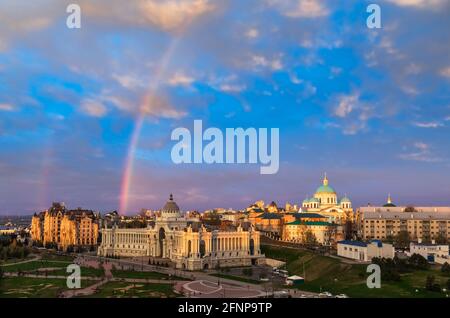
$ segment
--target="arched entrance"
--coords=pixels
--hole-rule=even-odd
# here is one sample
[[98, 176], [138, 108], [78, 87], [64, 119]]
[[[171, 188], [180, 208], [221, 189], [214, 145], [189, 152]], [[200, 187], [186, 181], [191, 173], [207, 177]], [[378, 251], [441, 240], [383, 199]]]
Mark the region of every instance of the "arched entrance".
[[163, 243], [165, 239], [165, 232], [164, 228], [160, 228], [159, 233], [159, 257], [163, 257]]
[[249, 243], [250, 247], [249, 245], [250, 249], [250, 255], [254, 255], [254, 240], [252, 239], [250, 239], [250, 245]]
[[201, 240], [200, 243], [199, 247], [200, 253], [200, 257], [201, 257], [205, 256], [206, 252], [206, 245], [204, 240]]

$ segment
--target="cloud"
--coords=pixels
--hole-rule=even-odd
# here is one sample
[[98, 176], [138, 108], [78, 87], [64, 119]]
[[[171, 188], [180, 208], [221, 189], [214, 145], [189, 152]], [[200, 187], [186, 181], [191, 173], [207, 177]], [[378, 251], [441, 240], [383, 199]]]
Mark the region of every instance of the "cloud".
[[411, 7], [427, 9], [434, 9], [439, 8], [443, 6], [449, 2], [446, 0], [385, 0], [387, 1], [394, 4], [398, 6], [407, 7]]
[[186, 112], [177, 110], [169, 103], [168, 99], [164, 97], [151, 94], [149, 94], [144, 97], [144, 101], [140, 106], [140, 111], [146, 115], [154, 117], [164, 118], [177, 119], [184, 117], [186, 114]]
[[346, 95], [339, 97], [338, 101], [338, 105], [335, 110], [334, 114], [338, 117], [344, 118], [348, 115], [356, 108], [359, 101], [359, 93], [355, 93], [351, 95]]
[[211, 77], [208, 83], [211, 87], [217, 90], [227, 93], [238, 93], [243, 91], [247, 89], [246, 85], [237, 82], [237, 76], [235, 75], [228, 75], [230, 76], [220, 77]]
[[413, 125], [421, 128], [436, 128], [444, 126], [442, 123], [434, 121], [430, 122], [417, 122], [413, 123]]
[[112, 77], [123, 87], [129, 89], [135, 89], [135, 88], [143, 86], [144, 84], [142, 80], [132, 75], [125, 74], [121, 75], [117, 74], [113, 74]]
[[168, 30], [178, 29], [185, 26], [190, 23], [196, 18], [204, 14], [213, 10], [214, 6], [207, 0], [171, 0], [167, 1], [139, 1], [139, 7], [142, 11], [143, 17], [145, 20], [162, 28]]
[[100, 102], [96, 100], [92, 99], [87, 99], [81, 102], [81, 110], [85, 113], [91, 116], [96, 117], [103, 117], [107, 112], [107, 108]]
[[[201, 16], [214, 10], [215, 7], [210, 0], [169, 0], [165, 1], [155, 0], [138, 0], [126, 3], [120, 0], [96, 1], [84, 0], [80, 5], [83, 11], [90, 16], [103, 18], [112, 22], [117, 21], [131, 25], [150, 25], [166, 31], [181, 31]], [[104, 10], [106, 6], [109, 10]]]
[[177, 72], [168, 80], [168, 84], [174, 86], [188, 86], [192, 84], [195, 80], [193, 77], [188, 76], [183, 73], [179, 72]]
[[251, 28], [247, 30], [245, 34], [246, 37], [252, 39], [257, 38], [259, 36], [259, 32], [258, 29], [254, 28]]
[[14, 111], [16, 109], [13, 105], [4, 103], [0, 103], [0, 111]]
[[274, 71], [278, 71], [284, 68], [281, 60], [281, 55], [272, 59], [268, 59], [265, 57], [261, 55], [254, 55], [252, 56], [251, 57], [251, 64], [255, 67], [260, 67], [269, 68]]
[[245, 85], [233, 84], [223, 84], [219, 86], [220, 90], [224, 92], [235, 93], [241, 92], [245, 90], [246, 88], [246, 86]]
[[447, 68], [443, 68], [440, 72], [440, 76], [441, 75], [445, 77], [450, 78], [450, 67], [445, 67]]
[[400, 154], [399, 157], [400, 158], [404, 160], [416, 161], [433, 163], [438, 162], [442, 162], [443, 160], [432, 153], [428, 144], [421, 142], [415, 142], [413, 146], [414, 150], [413, 151], [408, 153]]
[[327, 7], [324, 6], [323, 1], [319, 0], [268, 0], [267, 3], [272, 6], [278, 9], [280, 13], [287, 17], [296, 18], [310, 18], [323, 17], [329, 15], [329, 11]]

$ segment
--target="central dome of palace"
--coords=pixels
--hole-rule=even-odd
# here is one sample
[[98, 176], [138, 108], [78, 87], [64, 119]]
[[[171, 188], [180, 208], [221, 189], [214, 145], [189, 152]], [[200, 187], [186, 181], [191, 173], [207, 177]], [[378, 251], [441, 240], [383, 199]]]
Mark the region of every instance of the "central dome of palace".
[[169, 199], [164, 206], [161, 211], [161, 216], [164, 217], [180, 217], [181, 215], [179, 207], [173, 199], [173, 195], [171, 194], [169, 198]]

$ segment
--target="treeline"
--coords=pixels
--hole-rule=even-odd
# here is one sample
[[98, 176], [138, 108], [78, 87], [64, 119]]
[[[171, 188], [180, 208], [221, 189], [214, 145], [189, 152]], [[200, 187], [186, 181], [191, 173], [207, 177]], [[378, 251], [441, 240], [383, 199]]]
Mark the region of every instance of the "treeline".
[[395, 256], [393, 259], [383, 258], [373, 258], [372, 263], [380, 266], [382, 279], [388, 281], [400, 281], [401, 279], [400, 274], [405, 273], [411, 272], [415, 270], [425, 270], [429, 268], [429, 264], [427, 260], [422, 256], [418, 254], [414, 254], [410, 257], [405, 259]]
[[10, 237], [4, 237], [0, 238], [0, 259], [4, 261], [8, 260], [9, 259], [23, 259], [27, 257], [30, 253], [30, 249], [28, 247], [15, 239], [11, 239]]

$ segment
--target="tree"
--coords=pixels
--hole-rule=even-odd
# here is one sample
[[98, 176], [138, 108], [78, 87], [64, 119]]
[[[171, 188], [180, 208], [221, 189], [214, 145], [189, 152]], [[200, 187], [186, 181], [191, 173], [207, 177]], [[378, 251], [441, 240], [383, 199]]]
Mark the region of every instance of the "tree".
[[448, 279], [446, 283], [446, 286], [447, 290], [450, 290], [450, 279]]
[[439, 284], [435, 283], [435, 277], [432, 275], [428, 275], [426, 279], [426, 283], [425, 286], [426, 290], [430, 291], [439, 292], [441, 291], [441, 288]]
[[315, 245], [317, 242], [317, 240], [314, 234], [311, 230], [306, 230], [308, 231], [304, 232], [304, 241], [306, 245]]
[[435, 240], [437, 244], [447, 244], [448, 242], [447, 237], [441, 232], [439, 232], [439, 233]]
[[427, 291], [428, 290], [431, 291], [435, 282], [435, 277], [432, 275], [428, 275], [426, 279], [425, 287]]
[[449, 265], [446, 261], [442, 266], [441, 268], [441, 272], [447, 275], [450, 275], [450, 263]]
[[402, 230], [404, 231], [400, 231], [394, 238], [394, 245], [397, 247], [402, 248], [406, 248], [409, 246], [410, 242], [410, 237], [408, 231]]
[[251, 276], [253, 275], [253, 271], [252, 268], [246, 268], [242, 270], [243, 275], [247, 276]]
[[421, 270], [425, 270], [429, 268], [429, 265], [427, 260], [422, 256], [418, 254], [414, 254], [409, 258], [408, 263], [412, 268]]

